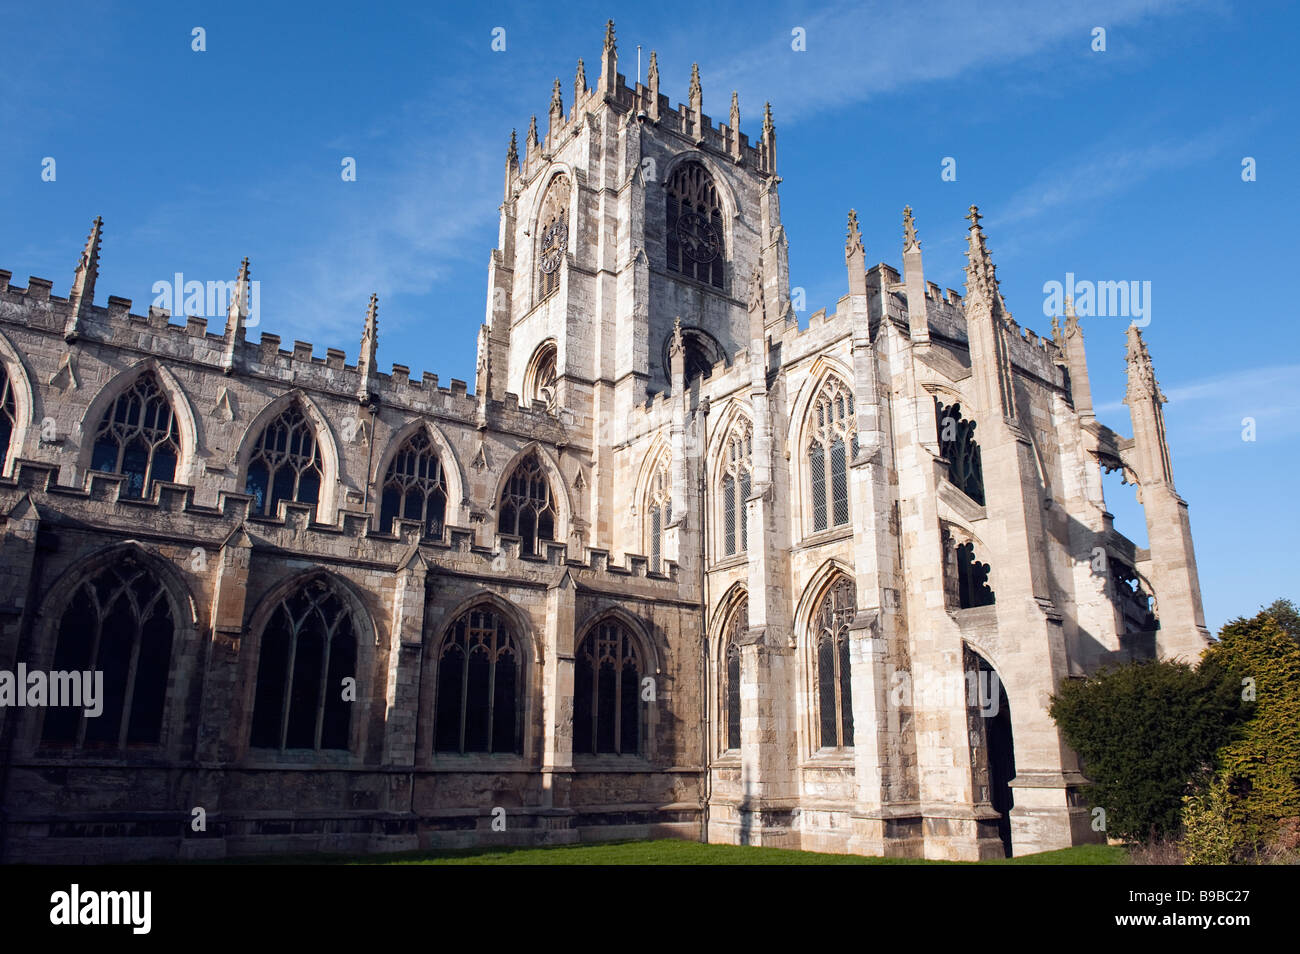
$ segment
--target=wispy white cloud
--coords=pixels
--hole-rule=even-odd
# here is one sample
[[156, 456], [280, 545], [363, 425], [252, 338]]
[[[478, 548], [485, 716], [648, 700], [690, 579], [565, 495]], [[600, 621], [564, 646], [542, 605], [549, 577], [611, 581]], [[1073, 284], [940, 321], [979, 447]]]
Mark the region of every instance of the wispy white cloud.
[[945, 0], [924, 6], [891, 2], [839, 3], [812, 15], [792, 15], [790, 30], [799, 25], [806, 30], [808, 52], [792, 56], [790, 33], [787, 29], [709, 73], [709, 82], [747, 94], [770, 97], [778, 89], [782, 101], [799, 112], [782, 121], [797, 122], [818, 113], [923, 83], [954, 79], [976, 68], [994, 68], [1024, 61], [1069, 40], [1086, 46], [1093, 26], [1104, 23], [1111, 29], [1188, 10], [1187, 0], [1106, 0], [1076, 5], [1023, 2], [976, 4], [963, 0]]
[[[1244, 417], [1255, 421], [1256, 440], [1265, 443], [1300, 434], [1300, 363], [1248, 369], [1164, 388], [1168, 402], [1166, 414], [1172, 438], [1180, 453], [1204, 453], [1240, 448]], [[1099, 416], [1128, 413], [1121, 401], [1099, 405], [1096, 410]]]

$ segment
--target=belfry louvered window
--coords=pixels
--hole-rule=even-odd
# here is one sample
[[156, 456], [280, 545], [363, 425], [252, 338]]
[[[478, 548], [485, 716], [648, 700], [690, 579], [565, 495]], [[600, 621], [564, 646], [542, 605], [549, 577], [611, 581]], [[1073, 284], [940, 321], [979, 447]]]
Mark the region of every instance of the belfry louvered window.
[[650, 569], [655, 572], [661, 572], [662, 568], [664, 536], [671, 519], [671, 483], [668, 457], [664, 457], [660, 461], [651, 478], [646, 500], [647, 516], [647, 532], [650, 555]]
[[549, 482], [535, 454], [530, 454], [516, 468], [503, 489], [500, 501], [498, 531], [503, 534], [517, 535], [522, 539], [521, 552], [531, 554], [539, 552], [540, 542], [554, 540], [557, 513]]
[[820, 745], [824, 748], [853, 746], [853, 726], [849, 640], [848, 628], [855, 615], [855, 586], [849, 578], [841, 576], [831, 585], [823, 599], [813, 623], [813, 632], [818, 684], [818, 701]]
[[[352, 708], [357, 705], [356, 684], [357, 642], [351, 615], [342, 599], [325, 579], [314, 578], [280, 601], [262, 633], [250, 745], [261, 748], [282, 749], [349, 749]], [[350, 699], [345, 680], [352, 680]]]
[[578, 648], [575, 660], [573, 749], [575, 754], [604, 754], [637, 755], [641, 752], [642, 730], [641, 680], [644, 665], [635, 639], [625, 625], [615, 620], [605, 620], [592, 629]]
[[685, 162], [674, 171], [666, 187], [666, 245], [668, 270], [721, 289], [724, 283], [724, 228], [721, 204], [712, 178], [703, 165], [697, 162]]
[[735, 423], [727, 440], [721, 482], [723, 543], [724, 556], [730, 556], [748, 551], [747, 501], [752, 489], [752, 426], [749, 421], [743, 420]]
[[138, 498], [149, 494], [154, 481], [173, 481], [180, 453], [180, 436], [173, 408], [152, 372], [143, 373], [111, 403], [104, 415], [95, 436], [91, 464], [93, 470], [124, 474], [127, 478], [124, 494]]
[[720, 694], [725, 706], [726, 750], [738, 750], [741, 746], [741, 647], [740, 642], [748, 630], [748, 596], [742, 596], [733, 609], [726, 628], [726, 642], [724, 651], [723, 688]]
[[848, 460], [857, 453], [853, 395], [839, 379], [829, 377], [812, 403], [808, 449], [812, 516], [812, 528], [814, 532], [849, 524]]
[[442, 465], [429, 437], [424, 431], [418, 431], [405, 441], [389, 465], [383, 486], [381, 500], [380, 531], [386, 533], [392, 531], [394, 519], [399, 518], [421, 522], [423, 536], [441, 538], [445, 516], [447, 493]]
[[312, 504], [318, 503], [323, 471], [321, 454], [315, 428], [297, 403], [291, 405], [262, 431], [249, 459], [245, 492], [254, 498], [253, 513], [275, 517], [281, 500]]
[[167, 595], [158, 577], [139, 559], [129, 552], [114, 558], [113, 563], [80, 585], [66, 603], [60, 622], [53, 666], [54, 672], [102, 672], [102, 708], [99, 717], [85, 718], [81, 708], [54, 705], [46, 711], [42, 729], [42, 742], [80, 746], [86, 749], [111, 749], [160, 743], [175, 625]]
[[523, 695], [523, 668], [519, 644], [500, 614], [492, 606], [477, 606], [458, 617], [449, 630], [439, 653], [435, 737], [435, 751], [450, 753], [522, 753], [521, 710]]

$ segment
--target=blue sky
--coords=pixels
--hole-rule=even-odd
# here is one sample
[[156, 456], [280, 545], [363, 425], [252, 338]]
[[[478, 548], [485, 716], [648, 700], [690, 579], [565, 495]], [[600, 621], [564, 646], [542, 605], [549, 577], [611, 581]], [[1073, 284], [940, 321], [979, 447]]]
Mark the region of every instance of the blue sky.
[[[98, 302], [119, 294], [146, 312], [157, 280], [230, 280], [246, 254], [261, 285], [262, 330], [345, 350], [353, 362], [369, 293], [380, 294], [380, 360], [471, 381], [509, 134], [538, 112], [543, 131], [553, 77], [560, 76], [568, 108], [577, 58], [596, 82], [605, 19], [617, 20], [621, 72], [635, 77], [637, 45], [658, 50], [662, 91], [684, 102], [692, 61], [699, 61], [706, 113], [725, 118], [731, 89], [739, 90], [743, 130], [756, 137], [764, 99], [773, 103], [793, 285], [806, 289], [807, 315], [845, 293], [842, 251], [847, 208], [857, 208], [869, 260], [901, 264], [901, 208], [914, 207], [929, 280], [962, 290], [966, 207], [978, 203], [1009, 307], [1019, 322], [1047, 335], [1043, 283], [1077, 279], [1151, 281], [1151, 320], [1145, 331], [1163, 388], [1178, 489], [1189, 502], [1210, 628], [1282, 595], [1300, 600], [1295, 551], [1300, 390], [1294, 291], [1298, 196], [1295, 38], [1300, 17], [1293, 5], [1106, 0], [1085, 4], [847, 3], [838, 5], [725, 3], [400, 5], [227, 3], [5, 5], [6, 51], [0, 72], [0, 268], [52, 279], [64, 295], [92, 217], [106, 218]], [[1124, 434], [1124, 318], [1084, 319], [1095, 404], [1103, 421]], [[1146, 545], [1133, 490], [1108, 479], [1106, 493], [1118, 527]], [[342, 157], [356, 158], [357, 182], [341, 180]], [[1256, 159], [1257, 181], [1242, 182], [1242, 159]], [[206, 29], [206, 52], [191, 50], [193, 27]], [[956, 181], [940, 179], [943, 157], [956, 159]], [[43, 158], [56, 159], [56, 181], [41, 181]], [[1256, 441], [1242, 441], [1242, 418], [1256, 419]], [[491, 50], [493, 28], [505, 28], [506, 51]], [[1106, 28], [1106, 51], [1091, 50], [1096, 26]], [[794, 28], [805, 30], [806, 51], [791, 49]]]

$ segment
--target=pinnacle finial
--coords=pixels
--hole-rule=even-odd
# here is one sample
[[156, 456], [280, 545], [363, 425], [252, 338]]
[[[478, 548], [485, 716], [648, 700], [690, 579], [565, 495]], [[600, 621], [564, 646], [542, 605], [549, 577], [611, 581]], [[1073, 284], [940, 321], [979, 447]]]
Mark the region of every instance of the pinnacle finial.
[[701, 96], [701, 90], [700, 77], [698, 63], [692, 63], [691, 77], [689, 89], [689, 94], [693, 97]]
[[774, 131], [774, 125], [772, 117], [770, 101], [765, 102], [764, 111], [763, 131], [764, 135]]
[[605, 52], [612, 53], [616, 52], [616, 42], [614, 21], [609, 19], [606, 25], [606, 29], [604, 41], [604, 48]]
[[584, 62], [580, 57], [577, 62], [577, 67], [575, 77], [575, 105], [582, 96], [586, 93], [587, 89]]
[[855, 209], [850, 209], [848, 215], [848, 221], [845, 252], [847, 260], [857, 253], [863, 251], [861, 236], [857, 214]]
[[70, 313], [65, 326], [65, 340], [71, 343], [79, 337], [80, 321], [85, 305], [93, 303], [102, 235], [102, 217], [96, 216], [77, 265], [72, 286], [69, 293]]
[[561, 85], [559, 78], [557, 76], [554, 80], [550, 107], [552, 113], [559, 112], [563, 112]]
[[649, 88], [653, 91], [657, 91], [659, 78], [659, 74], [656, 51], [652, 49], [650, 52], [649, 63], [647, 73], [647, 83]]
[[915, 225], [910, 204], [904, 208], [904, 252], [920, 248], [920, 243], [915, 230]]
[[376, 293], [371, 293], [366, 316], [366, 326], [367, 332], [373, 332], [377, 330], [377, 313], [378, 309], [377, 302], [378, 297]]
[[515, 129], [512, 129], [507, 154], [507, 161], [508, 165], [516, 165], [518, 160], [517, 133]]
[[970, 228], [977, 231], [981, 228], [979, 223], [983, 216], [980, 214], [977, 206], [972, 204], [965, 218], [972, 222]]
[[530, 122], [526, 139], [526, 145], [531, 152], [538, 144], [537, 118], [534, 113], [530, 118]]
[[74, 293], [83, 294], [88, 291], [92, 299], [94, 286], [98, 271], [98, 263], [102, 239], [102, 216], [96, 216], [78, 261], [74, 283]]
[[729, 122], [733, 131], [738, 129], [740, 121], [738, 99], [738, 92], [733, 90], [731, 96], [731, 102]]

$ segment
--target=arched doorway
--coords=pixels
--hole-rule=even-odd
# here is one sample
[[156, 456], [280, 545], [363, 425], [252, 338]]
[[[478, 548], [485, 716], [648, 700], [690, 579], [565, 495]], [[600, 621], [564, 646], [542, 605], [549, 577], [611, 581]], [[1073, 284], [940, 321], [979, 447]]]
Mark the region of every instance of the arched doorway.
[[1014, 805], [1013, 791], [1010, 784], [1016, 774], [1013, 733], [1009, 703], [1002, 680], [989, 662], [966, 645], [964, 649], [967, 692], [968, 721], [971, 727], [973, 780], [976, 800], [988, 802], [999, 814], [997, 826], [1005, 857], [1012, 856], [1012, 838], [1010, 812]]

